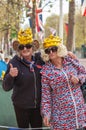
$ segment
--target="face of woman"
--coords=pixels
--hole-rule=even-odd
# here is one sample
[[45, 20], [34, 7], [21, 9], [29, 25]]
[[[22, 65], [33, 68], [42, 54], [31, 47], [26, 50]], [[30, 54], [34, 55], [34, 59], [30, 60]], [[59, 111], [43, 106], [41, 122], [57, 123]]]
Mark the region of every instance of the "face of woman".
[[57, 46], [54, 46], [50, 47], [46, 49], [45, 48], [45, 53], [49, 55], [49, 59], [53, 60], [57, 58], [57, 51], [58, 47]]
[[56, 59], [57, 57], [57, 52], [51, 52], [49, 55], [49, 59], [52, 60]]
[[19, 48], [20, 55], [25, 58], [30, 58], [31, 57], [33, 52], [32, 45], [31, 44], [27, 44], [25, 45], [19, 45], [18, 50]]

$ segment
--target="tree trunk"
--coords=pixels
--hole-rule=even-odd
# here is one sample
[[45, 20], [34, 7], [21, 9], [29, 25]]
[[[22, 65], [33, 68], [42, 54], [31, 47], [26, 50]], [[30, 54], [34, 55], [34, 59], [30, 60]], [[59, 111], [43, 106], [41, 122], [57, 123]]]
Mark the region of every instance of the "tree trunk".
[[69, 13], [68, 26], [68, 32], [67, 43], [67, 47], [68, 51], [73, 51], [73, 44], [76, 44], [74, 43], [75, 41], [74, 31], [75, 17], [74, 19], [75, 13], [75, 0], [71, 0], [73, 1], [69, 2]]
[[5, 53], [9, 55], [9, 46], [8, 41], [8, 37], [9, 31], [7, 30], [9, 29], [5, 30], [4, 37], [4, 47]]
[[32, 28], [33, 38], [35, 38], [36, 30], [36, 19], [35, 21], [36, 17], [35, 19], [36, 15], [36, 0], [33, 0], [33, 4], [32, 13]]

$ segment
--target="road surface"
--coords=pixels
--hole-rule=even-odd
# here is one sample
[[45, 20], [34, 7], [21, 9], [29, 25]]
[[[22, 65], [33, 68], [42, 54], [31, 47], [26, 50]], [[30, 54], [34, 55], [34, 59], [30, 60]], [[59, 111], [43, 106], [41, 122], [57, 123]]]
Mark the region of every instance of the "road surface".
[[84, 59], [79, 59], [80, 63], [86, 68], [86, 58], [82, 58]]

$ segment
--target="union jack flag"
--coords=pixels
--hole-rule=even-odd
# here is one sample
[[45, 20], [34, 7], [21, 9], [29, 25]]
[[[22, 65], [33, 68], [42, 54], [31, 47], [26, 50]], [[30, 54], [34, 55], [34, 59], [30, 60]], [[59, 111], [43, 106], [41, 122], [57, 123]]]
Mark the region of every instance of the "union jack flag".
[[36, 9], [36, 30], [37, 32], [44, 31], [43, 24], [42, 9], [43, 8], [40, 8]]
[[[36, 32], [44, 31], [43, 22], [42, 9], [40, 0], [36, 0], [36, 4], [37, 2], [36, 7]], [[31, 27], [32, 27], [32, 23], [30, 15], [29, 17], [28, 18], [30, 26]], [[32, 7], [31, 7], [28, 12], [30, 14], [31, 14], [31, 11]], [[33, 5], [31, 3], [30, 1], [29, 7]]]

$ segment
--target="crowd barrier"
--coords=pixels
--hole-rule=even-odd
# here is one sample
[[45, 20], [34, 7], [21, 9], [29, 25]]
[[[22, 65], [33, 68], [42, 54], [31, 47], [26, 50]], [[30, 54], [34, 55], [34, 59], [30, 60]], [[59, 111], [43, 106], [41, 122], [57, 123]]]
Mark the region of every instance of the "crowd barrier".
[[0, 126], [0, 130], [50, 130], [50, 128], [48, 127], [36, 128], [15, 128], [3, 126]]

